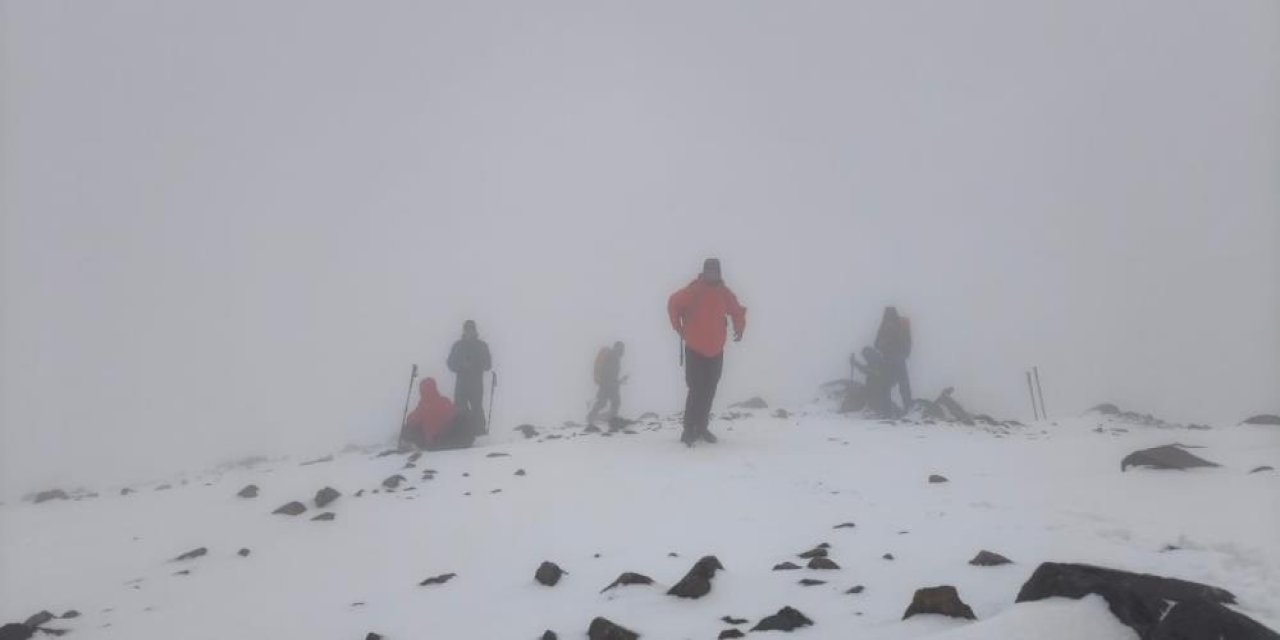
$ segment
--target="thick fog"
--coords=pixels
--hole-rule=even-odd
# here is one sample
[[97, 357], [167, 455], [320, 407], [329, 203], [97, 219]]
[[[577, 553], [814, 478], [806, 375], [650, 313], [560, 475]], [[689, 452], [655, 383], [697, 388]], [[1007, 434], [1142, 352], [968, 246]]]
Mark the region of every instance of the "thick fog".
[[1177, 421], [1232, 421], [1280, 405], [1280, 6], [1273, 1], [917, 2], [569, 2], [107, 1], [0, 0], [0, 270], [0, 483], [8, 494], [46, 483], [148, 478], [254, 453], [301, 456], [393, 437], [400, 422], [412, 362], [453, 389], [443, 359], [469, 317], [492, 347], [498, 378], [494, 438], [508, 438], [516, 424], [582, 420], [593, 393], [591, 363], [599, 346], [626, 341], [624, 413], [679, 411], [685, 389], [665, 302], [713, 255], [748, 312], [745, 341], [729, 347], [717, 407], [757, 394], [792, 408], [812, 399], [819, 384], [848, 374], [847, 354], [871, 342], [886, 303], [910, 316], [916, 343], [910, 363], [916, 395], [931, 397], [949, 385], [969, 408], [1002, 417], [1031, 418], [1023, 371], [1039, 365], [1050, 415], [1074, 415], [1103, 400]]

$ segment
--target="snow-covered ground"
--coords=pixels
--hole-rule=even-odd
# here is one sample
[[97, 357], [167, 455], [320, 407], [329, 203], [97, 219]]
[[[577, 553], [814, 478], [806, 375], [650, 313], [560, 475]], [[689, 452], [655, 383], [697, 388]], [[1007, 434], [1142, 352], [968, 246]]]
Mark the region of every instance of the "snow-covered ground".
[[[600, 615], [651, 638], [716, 638], [730, 615], [755, 622], [789, 604], [815, 621], [796, 638], [1137, 638], [1095, 597], [1013, 604], [1020, 586], [1043, 561], [1083, 562], [1210, 583], [1236, 593], [1239, 610], [1274, 629], [1280, 628], [1280, 474], [1248, 471], [1260, 465], [1280, 466], [1280, 427], [1219, 426], [1209, 430], [1164, 429], [1109, 423], [1093, 416], [1009, 428], [887, 424], [815, 412], [780, 418], [761, 410], [738, 420], [715, 423], [722, 442], [688, 450], [678, 443], [675, 422], [639, 423], [635, 434], [577, 435], [581, 429], [541, 428], [559, 440], [525, 439], [511, 432], [472, 450], [425, 454], [408, 470], [404, 454], [379, 457], [367, 450], [340, 452], [332, 461], [304, 466], [294, 459], [190, 476], [167, 491], [148, 485], [129, 495], [101, 486], [99, 498], [32, 504], [7, 495], [0, 509], [0, 622], [21, 621], [36, 611], [77, 609], [82, 616], [49, 625], [73, 630], [74, 637], [123, 639], [362, 638], [371, 630], [389, 638], [536, 638], [549, 628], [564, 638], [584, 638], [589, 621]], [[1175, 442], [1206, 447], [1194, 452], [1223, 466], [1184, 472], [1119, 469], [1122, 456], [1136, 449]], [[901, 620], [916, 588], [952, 584], [977, 615], [976, 623], [930, 615]], [[689, 601], [663, 595], [700, 556], [714, 554], [725, 566], [707, 597]], [[824, 541], [840, 570], [771, 570]], [[312, 521], [314, 492], [328, 485], [341, 491], [331, 522]], [[533, 572], [544, 559], [556, 562], [569, 573], [553, 588], [534, 583]], [[657, 584], [600, 591], [626, 570], [650, 575]], [[967, 562], [983, 548], [1008, 556], [1014, 565], [974, 567]], [[309, 511], [297, 518], [270, 513], [292, 499], [307, 503]], [[397, 492], [377, 491], [386, 477], [399, 473], [409, 480]], [[208, 556], [177, 563], [171, 559], [196, 547], [208, 547]], [[418, 586], [427, 577], [453, 572], [457, 577], [443, 585]], [[249, 482], [262, 488], [255, 500], [236, 496]], [[803, 577], [828, 581], [810, 588], [797, 584]], [[930, 484], [929, 474], [944, 474], [950, 482]]]

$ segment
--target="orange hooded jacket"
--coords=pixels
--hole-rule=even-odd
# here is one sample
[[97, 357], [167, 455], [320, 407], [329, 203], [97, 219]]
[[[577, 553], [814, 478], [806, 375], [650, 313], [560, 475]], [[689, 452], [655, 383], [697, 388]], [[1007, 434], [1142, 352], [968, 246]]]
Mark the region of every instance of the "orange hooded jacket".
[[723, 352], [727, 336], [726, 316], [732, 319], [735, 335], [741, 335], [745, 328], [746, 318], [746, 308], [741, 305], [732, 291], [721, 281], [709, 281], [700, 277], [672, 295], [668, 303], [668, 311], [672, 326], [684, 339], [690, 349], [706, 357], [716, 357]]
[[420, 430], [424, 443], [431, 443], [436, 439], [455, 416], [455, 410], [452, 402], [439, 393], [436, 382], [433, 378], [427, 377], [420, 382], [420, 402], [408, 418], [408, 422]]

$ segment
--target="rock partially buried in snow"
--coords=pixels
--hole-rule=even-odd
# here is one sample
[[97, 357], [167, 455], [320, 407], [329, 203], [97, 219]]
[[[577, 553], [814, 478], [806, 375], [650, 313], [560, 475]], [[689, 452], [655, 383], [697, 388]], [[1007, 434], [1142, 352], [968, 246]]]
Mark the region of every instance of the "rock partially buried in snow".
[[300, 502], [294, 501], [286, 504], [276, 509], [272, 514], [279, 514], [293, 516], [299, 515], [307, 510], [307, 507]]
[[677, 597], [697, 599], [707, 595], [711, 589], [711, 581], [717, 570], [724, 570], [723, 566], [715, 556], [705, 556], [699, 560], [695, 564], [681, 580], [666, 593]]
[[446, 583], [456, 577], [456, 573], [446, 573], [424, 579], [419, 585], [420, 586], [437, 585]]
[[565, 573], [557, 564], [547, 561], [543, 561], [535, 572], [535, 581], [546, 586], [555, 586]]
[[52, 613], [46, 610], [43, 610], [29, 617], [24, 623], [27, 627], [34, 628], [39, 627], [53, 620], [55, 617]]
[[250, 484], [241, 489], [237, 494], [238, 497], [249, 499], [250, 498], [257, 498], [260, 489], [254, 484]]
[[824, 546], [819, 546], [808, 551], [798, 554], [798, 557], [802, 559], [810, 559], [822, 557], [825, 557], [829, 554], [828, 547]]
[[247, 548], [242, 548], [236, 553], [241, 557], [247, 557], [251, 554], [251, 550]]
[[383, 480], [382, 486], [390, 490], [396, 489], [399, 485], [405, 481], [404, 477], [398, 474], [395, 474]]
[[752, 409], [768, 409], [768, 404], [763, 398], [756, 396], [745, 401], [734, 403], [728, 406], [731, 408]]
[[510, 457], [510, 454], [503, 452], [491, 452], [484, 457], [489, 458]]
[[527, 475], [525, 470], [523, 468], [516, 470], [513, 475], [518, 476], [523, 476]]
[[539, 639], [544, 640], [558, 640], [558, 636], [554, 631], [550, 630], [546, 630]]
[[588, 636], [589, 640], [635, 640], [640, 637], [637, 633], [618, 625], [607, 619], [602, 617], [596, 617], [590, 624], [588, 631]]
[[784, 631], [789, 632], [799, 628], [812, 625], [812, 621], [799, 611], [789, 606], [785, 606], [776, 613], [764, 618], [751, 629], [752, 632], [761, 631]]
[[1244, 420], [1242, 424], [1259, 425], [1280, 426], [1280, 416], [1269, 414], [1259, 414]]
[[1264, 465], [1255, 468], [1250, 471], [1249, 474], [1271, 471], [1275, 471], [1274, 467], [1268, 465]]
[[315, 516], [310, 520], [315, 521], [331, 521], [335, 520], [336, 516], [335, 512], [325, 512]]
[[35, 629], [25, 624], [19, 623], [8, 623], [0, 627], [0, 640], [27, 640], [33, 636]]
[[1181, 470], [1204, 467], [1218, 467], [1219, 465], [1201, 458], [1190, 453], [1180, 445], [1167, 445], [1133, 452], [1124, 458], [1121, 463], [1122, 472], [1131, 466], [1147, 467], [1157, 469]]
[[602, 589], [601, 593], [608, 591], [617, 587], [631, 585], [648, 585], [653, 583], [652, 579], [645, 575], [633, 572], [624, 572], [608, 586]]
[[865, 590], [865, 586], [861, 585], [857, 585], [852, 587], [844, 592], [846, 594], [860, 594]]
[[201, 547], [181, 554], [173, 559], [174, 562], [192, 560], [206, 555], [208, 551], [206, 547]]
[[80, 617], [80, 612], [76, 610], [72, 609], [65, 612], [58, 618], [63, 619], [74, 619]]
[[316, 508], [322, 509], [338, 499], [342, 494], [335, 489], [326, 486], [315, 494], [314, 500]]
[[536, 427], [530, 424], [523, 424], [513, 429], [520, 432], [521, 432], [526, 439], [538, 437], [539, 433]]
[[950, 481], [944, 476], [933, 474], [928, 477], [928, 482], [932, 484], [946, 483]]
[[774, 565], [772, 571], [797, 570], [801, 568], [800, 566], [789, 561], [781, 563]]
[[974, 558], [969, 561], [969, 565], [986, 567], [997, 566], [1013, 563], [1009, 559], [999, 554], [985, 550], [981, 550]]
[[747, 623], [748, 621], [747, 619], [739, 618], [735, 618], [731, 616], [726, 615], [719, 619], [727, 624], [735, 625], [739, 625]]
[[855, 523], [851, 522], [846, 522], [833, 526], [833, 528], [836, 529], [854, 528], [856, 527]]
[[48, 501], [57, 500], [65, 500], [69, 499], [68, 493], [61, 489], [55, 489], [51, 490], [43, 491], [37, 493], [31, 501], [35, 504], [40, 504]]
[[826, 584], [826, 581], [822, 580], [807, 578], [799, 580], [798, 584], [805, 586], [814, 586], [819, 585]]
[[1248, 617], [1217, 603], [1206, 600], [1188, 600], [1174, 604], [1152, 630], [1146, 640], [1280, 640], [1280, 635]]
[[807, 566], [809, 569], [820, 570], [836, 570], [840, 569], [839, 565], [827, 557], [817, 557], [810, 560]]
[[739, 638], [745, 637], [745, 634], [739, 630], [734, 628], [730, 628], [721, 631], [717, 636], [717, 640], [721, 640]]
[[975, 620], [976, 618], [971, 608], [961, 600], [957, 591], [954, 586], [940, 586], [936, 587], [923, 588], [916, 591], [911, 603], [902, 616], [904, 620], [916, 615], [925, 614], [936, 614], [956, 618]]

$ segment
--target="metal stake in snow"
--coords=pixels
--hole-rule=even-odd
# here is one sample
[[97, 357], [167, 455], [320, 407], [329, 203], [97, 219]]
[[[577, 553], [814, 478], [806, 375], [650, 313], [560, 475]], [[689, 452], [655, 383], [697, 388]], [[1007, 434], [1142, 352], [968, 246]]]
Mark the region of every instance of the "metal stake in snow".
[[490, 400], [487, 420], [485, 422], [485, 427], [483, 431], [486, 435], [488, 432], [488, 426], [492, 424], [494, 400], [496, 389], [497, 380], [496, 371], [491, 371], [491, 379]]
[[1033, 368], [1036, 391], [1039, 398], [1040, 412], [1044, 419], [1047, 419], [1047, 411], [1044, 400], [1038, 370], [1038, 366], [1033, 367]]
[[407, 422], [407, 416], [413, 388], [418, 372], [417, 364], [413, 364], [408, 388], [404, 410], [402, 417], [402, 431]]
[[1039, 411], [1037, 406], [1031, 371], [1027, 371], [1025, 372], [1029, 394], [1036, 421], [1040, 419]]

